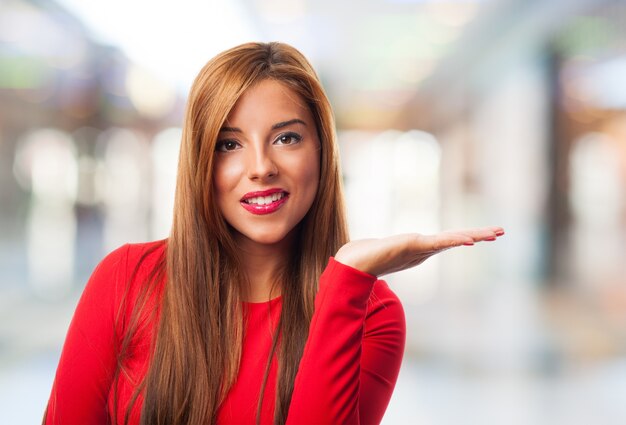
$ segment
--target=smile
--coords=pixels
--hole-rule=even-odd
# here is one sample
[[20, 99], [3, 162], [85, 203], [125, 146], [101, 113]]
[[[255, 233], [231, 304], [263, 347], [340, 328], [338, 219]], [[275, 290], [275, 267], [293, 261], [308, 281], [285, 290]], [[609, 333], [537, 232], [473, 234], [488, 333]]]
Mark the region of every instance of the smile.
[[270, 214], [278, 210], [288, 199], [289, 193], [281, 189], [270, 189], [270, 190], [259, 192], [251, 192], [246, 195], [239, 201], [243, 208], [252, 213], [258, 215]]

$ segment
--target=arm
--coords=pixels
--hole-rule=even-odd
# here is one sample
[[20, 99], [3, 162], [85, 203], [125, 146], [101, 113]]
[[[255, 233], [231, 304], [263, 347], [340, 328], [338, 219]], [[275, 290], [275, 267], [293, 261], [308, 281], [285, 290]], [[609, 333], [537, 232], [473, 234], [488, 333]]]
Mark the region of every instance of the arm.
[[404, 314], [397, 298], [382, 281], [377, 281], [375, 277], [340, 263], [331, 258], [328, 266], [320, 278], [320, 289], [316, 298], [316, 307], [294, 388], [287, 423], [291, 424], [354, 423], [378, 423], [382, 418], [394, 388], [403, 353], [405, 336]]
[[44, 424], [106, 424], [110, 422], [107, 407], [107, 401], [116, 366], [115, 339], [114, 329], [117, 300], [119, 300], [119, 291], [126, 276], [124, 272], [127, 260], [128, 244], [114, 251], [102, 260], [92, 274], [78, 303], [67, 334], [44, 419]]
[[404, 352], [406, 331], [404, 312], [399, 299], [389, 288], [385, 282], [380, 280], [374, 285], [373, 296], [369, 303], [364, 335], [361, 362], [361, 387], [359, 405], [359, 418], [361, 424], [376, 424], [380, 423], [386, 410], [394, 389], [399, 372]]
[[339, 250], [322, 275], [309, 334], [295, 383], [287, 423], [294, 424], [350, 423], [376, 423], [381, 420], [394, 387], [401, 360], [405, 332], [402, 311], [394, 295], [390, 303], [382, 308], [376, 306], [377, 292], [373, 292], [373, 305], [367, 305], [376, 277], [416, 266], [431, 256], [451, 248], [483, 241], [493, 241], [504, 234], [502, 227], [488, 227], [481, 229], [471, 229], [441, 233], [434, 235], [406, 234], [379, 239], [361, 240], [347, 243]]

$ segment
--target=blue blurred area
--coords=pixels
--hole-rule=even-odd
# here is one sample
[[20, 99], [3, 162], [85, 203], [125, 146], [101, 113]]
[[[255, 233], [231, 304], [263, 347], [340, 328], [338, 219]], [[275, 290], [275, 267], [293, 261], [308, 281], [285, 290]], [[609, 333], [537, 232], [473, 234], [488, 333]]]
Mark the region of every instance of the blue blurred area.
[[122, 243], [165, 238], [169, 232], [182, 115], [188, 86], [203, 63], [219, 51], [249, 39], [287, 41], [302, 50], [316, 67], [335, 106], [352, 237], [370, 237], [408, 231], [427, 233], [443, 229], [498, 224], [508, 231], [498, 242], [448, 252], [416, 268], [387, 278], [404, 303], [408, 321], [407, 355], [385, 424], [626, 424], [626, 42], [626, 3], [620, 0], [534, 1], [512, 0], [457, 0], [308, 2], [304, 0], [181, 2], [168, 6], [160, 3], [111, 1], [103, 8], [94, 2], [6, 0], [0, 3], [0, 423], [34, 423], [41, 419], [68, 324], [80, 292], [99, 259]]

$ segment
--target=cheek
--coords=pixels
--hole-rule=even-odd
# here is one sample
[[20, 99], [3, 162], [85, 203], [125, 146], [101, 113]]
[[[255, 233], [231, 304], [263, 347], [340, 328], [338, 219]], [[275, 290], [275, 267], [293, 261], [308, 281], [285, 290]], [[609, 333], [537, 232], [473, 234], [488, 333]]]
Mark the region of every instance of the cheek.
[[314, 152], [313, 154], [300, 159], [295, 169], [299, 170], [299, 176], [300, 184], [304, 187], [306, 187], [306, 192], [312, 202], [318, 189], [320, 176], [320, 162], [318, 152]]
[[225, 196], [236, 187], [238, 181], [238, 177], [241, 173], [241, 166], [235, 161], [222, 160], [221, 159], [216, 161], [214, 168], [214, 176], [213, 181], [214, 188], [218, 197], [218, 201]]

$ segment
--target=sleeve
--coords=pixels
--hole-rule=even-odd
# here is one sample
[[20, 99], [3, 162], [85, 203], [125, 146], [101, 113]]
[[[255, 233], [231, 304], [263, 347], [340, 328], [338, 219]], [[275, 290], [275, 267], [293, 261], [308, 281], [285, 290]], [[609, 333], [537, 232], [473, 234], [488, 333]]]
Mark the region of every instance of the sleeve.
[[124, 278], [128, 252], [128, 243], [106, 256], [98, 265], [91, 276], [80, 298], [69, 328], [63, 348], [45, 415], [43, 424], [106, 424], [110, 422], [107, 407], [108, 396], [116, 366], [115, 340], [116, 336], [114, 328], [120, 284]]
[[398, 299], [383, 281], [377, 281], [376, 277], [342, 264], [331, 258], [327, 267], [320, 279], [320, 288], [316, 298], [314, 315], [311, 322], [309, 334], [294, 385], [294, 389], [287, 420], [287, 424], [376, 424], [381, 421], [393, 391], [399, 371], [405, 344], [405, 321], [403, 309]]

